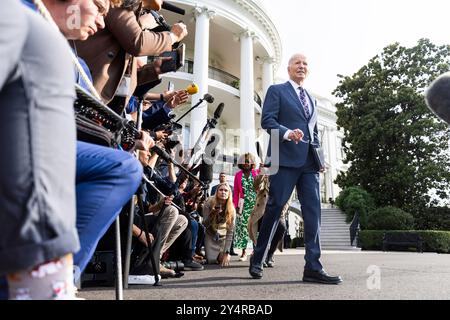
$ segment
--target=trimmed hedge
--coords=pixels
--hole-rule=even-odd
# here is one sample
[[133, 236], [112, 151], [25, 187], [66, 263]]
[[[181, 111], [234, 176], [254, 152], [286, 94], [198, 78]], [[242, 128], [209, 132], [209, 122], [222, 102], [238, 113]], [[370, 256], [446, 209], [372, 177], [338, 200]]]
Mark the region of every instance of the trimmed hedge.
[[367, 230], [409, 230], [414, 229], [414, 219], [412, 215], [398, 208], [390, 206], [379, 208], [369, 214], [367, 220]]
[[450, 231], [432, 231], [428, 230], [426, 231], [418, 230], [420, 231], [410, 230], [406, 231], [376, 230], [362, 230], [359, 234], [362, 250], [382, 250], [382, 245], [384, 232], [394, 233], [396, 232], [403, 233], [407, 232], [416, 233], [420, 235], [423, 241], [423, 252], [450, 253]]
[[429, 207], [431, 208], [426, 208], [416, 213], [414, 217], [415, 219], [415, 229], [420, 230], [433, 230], [450, 231], [450, 208], [444, 207]]

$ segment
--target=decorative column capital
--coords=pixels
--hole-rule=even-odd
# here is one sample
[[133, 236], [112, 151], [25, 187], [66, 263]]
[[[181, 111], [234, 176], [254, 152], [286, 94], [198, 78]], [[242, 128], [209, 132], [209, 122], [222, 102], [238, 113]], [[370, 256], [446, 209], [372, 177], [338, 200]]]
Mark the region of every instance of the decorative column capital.
[[233, 38], [234, 38], [235, 41], [240, 41], [238, 40], [246, 38], [250, 38], [254, 41], [255, 41], [259, 39], [255, 32], [248, 29], [246, 29], [239, 33], [235, 33]]
[[214, 18], [216, 14], [216, 12], [212, 10], [211, 10], [204, 6], [200, 7], [201, 6], [196, 6], [193, 10], [193, 15], [195, 19], [200, 16], [202, 15], [206, 15], [207, 18], [210, 19]]
[[276, 59], [270, 56], [264, 56], [266, 57], [261, 57], [261, 62], [264, 64], [275, 64], [276, 60]]
[[272, 57], [267, 56], [259, 57], [261, 56], [256, 56], [255, 59], [256, 62], [261, 65], [266, 65], [264, 64], [270, 65], [275, 63], [275, 59]]

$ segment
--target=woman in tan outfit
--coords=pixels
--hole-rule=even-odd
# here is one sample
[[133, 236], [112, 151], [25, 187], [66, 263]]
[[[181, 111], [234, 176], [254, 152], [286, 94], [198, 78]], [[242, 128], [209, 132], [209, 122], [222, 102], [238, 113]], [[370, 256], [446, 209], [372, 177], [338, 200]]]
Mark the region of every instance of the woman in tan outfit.
[[230, 247], [232, 242], [235, 225], [235, 220], [236, 216], [235, 209], [233, 205], [230, 187], [227, 183], [223, 183], [218, 186], [215, 196], [209, 198], [205, 204], [203, 210], [203, 223], [206, 229], [205, 241], [205, 250], [207, 262], [211, 264], [219, 263], [222, 266], [229, 266], [230, 256]]
[[[253, 245], [256, 246], [259, 226], [264, 215], [269, 193], [269, 176], [265, 172], [265, 168], [261, 168], [259, 174], [255, 179], [254, 184], [254, 189], [257, 194], [256, 203], [248, 221], [248, 231], [250, 239], [253, 241]], [[277, 248], [278, 244], [283, 238], [286, 231], [285, 216], [289, 206], [289, 201], [284, 207], [274, 236], [271, 243], [264, 265], [268, 267], [273, 267], [274, 263], [273, 256]]]

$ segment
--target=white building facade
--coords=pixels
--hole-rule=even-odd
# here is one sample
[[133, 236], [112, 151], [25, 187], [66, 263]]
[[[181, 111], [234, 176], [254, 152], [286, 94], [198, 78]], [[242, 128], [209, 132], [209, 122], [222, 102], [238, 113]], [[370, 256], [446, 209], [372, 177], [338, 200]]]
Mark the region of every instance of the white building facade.
[[[281, 40], [277, 30], [263, 6], [256, 0], [173, 0], [172, 3], [186, 11], [186, 15], [182, 16], [165, 10], [161, 12], [170, 25], [181, 19], [187, 25], [189, 34], [183, 41], [187, 47], [184, 67], [176, 72], [163, 75], [163, 84], [154, 89], [159, 92], [167, 87], [169, 81], [175, 85], [175, 89], [185, 88], [192, 82], [196, 83], [200, 89], [187, 105], [176, 109], [175, 114], [179, 116], [196, 104], [207, 93], [214, 95], [215, 101], [211, 104], [203, 103], [187, 115], [180, 123], [183, 127], [184, 148], [188, 149], [194, 146], [206, 123], [212, 116], [218, 104], [223, 101], [225, 107], [217, 127], [223, 133], [219, 149], [221, 154], [214, 168], [215, 178], [219, 172], [224, 171], [229, 175], [230, 181], [236, 170], [236, 160], [239, 155], [246, 152], [256, 153], [256, 141], [260, 142], [264, 150], [267, 148], [267, 135], [261, 128], [260, 122], [263, 99], [268, 87], [274, 83], [274, 74], [279, 67], [282, 56]], [[323, 143], [327, 165], [327, 172], [322, 175], [322, 199], [336, 198], [339, 191], [333, 182], [338, 172], [343, 169], [341, 146], [342, 135], [336, 128], [335, 108], [332, 103], [316, 95], [319, 102], [319, 128]]]

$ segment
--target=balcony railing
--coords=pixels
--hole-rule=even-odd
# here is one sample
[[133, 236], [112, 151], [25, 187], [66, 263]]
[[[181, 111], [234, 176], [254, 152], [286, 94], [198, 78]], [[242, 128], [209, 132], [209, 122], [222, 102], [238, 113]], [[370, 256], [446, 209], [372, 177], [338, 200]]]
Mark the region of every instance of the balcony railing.
[[[208, 70], [208, 74], [209, 78], [226, 84], [239, 90], [240, 79], [224, 71], [214, 67], [209, 66]], [[194, 62], [191, 60], [185, 60], [184, 66], [177, 71], [193, 74], [194, 66]], [[256, 103], [260, 106], [262, 106], [262, 100], [258, 94], [258, 93], [254, 92], [254, 99]]]

